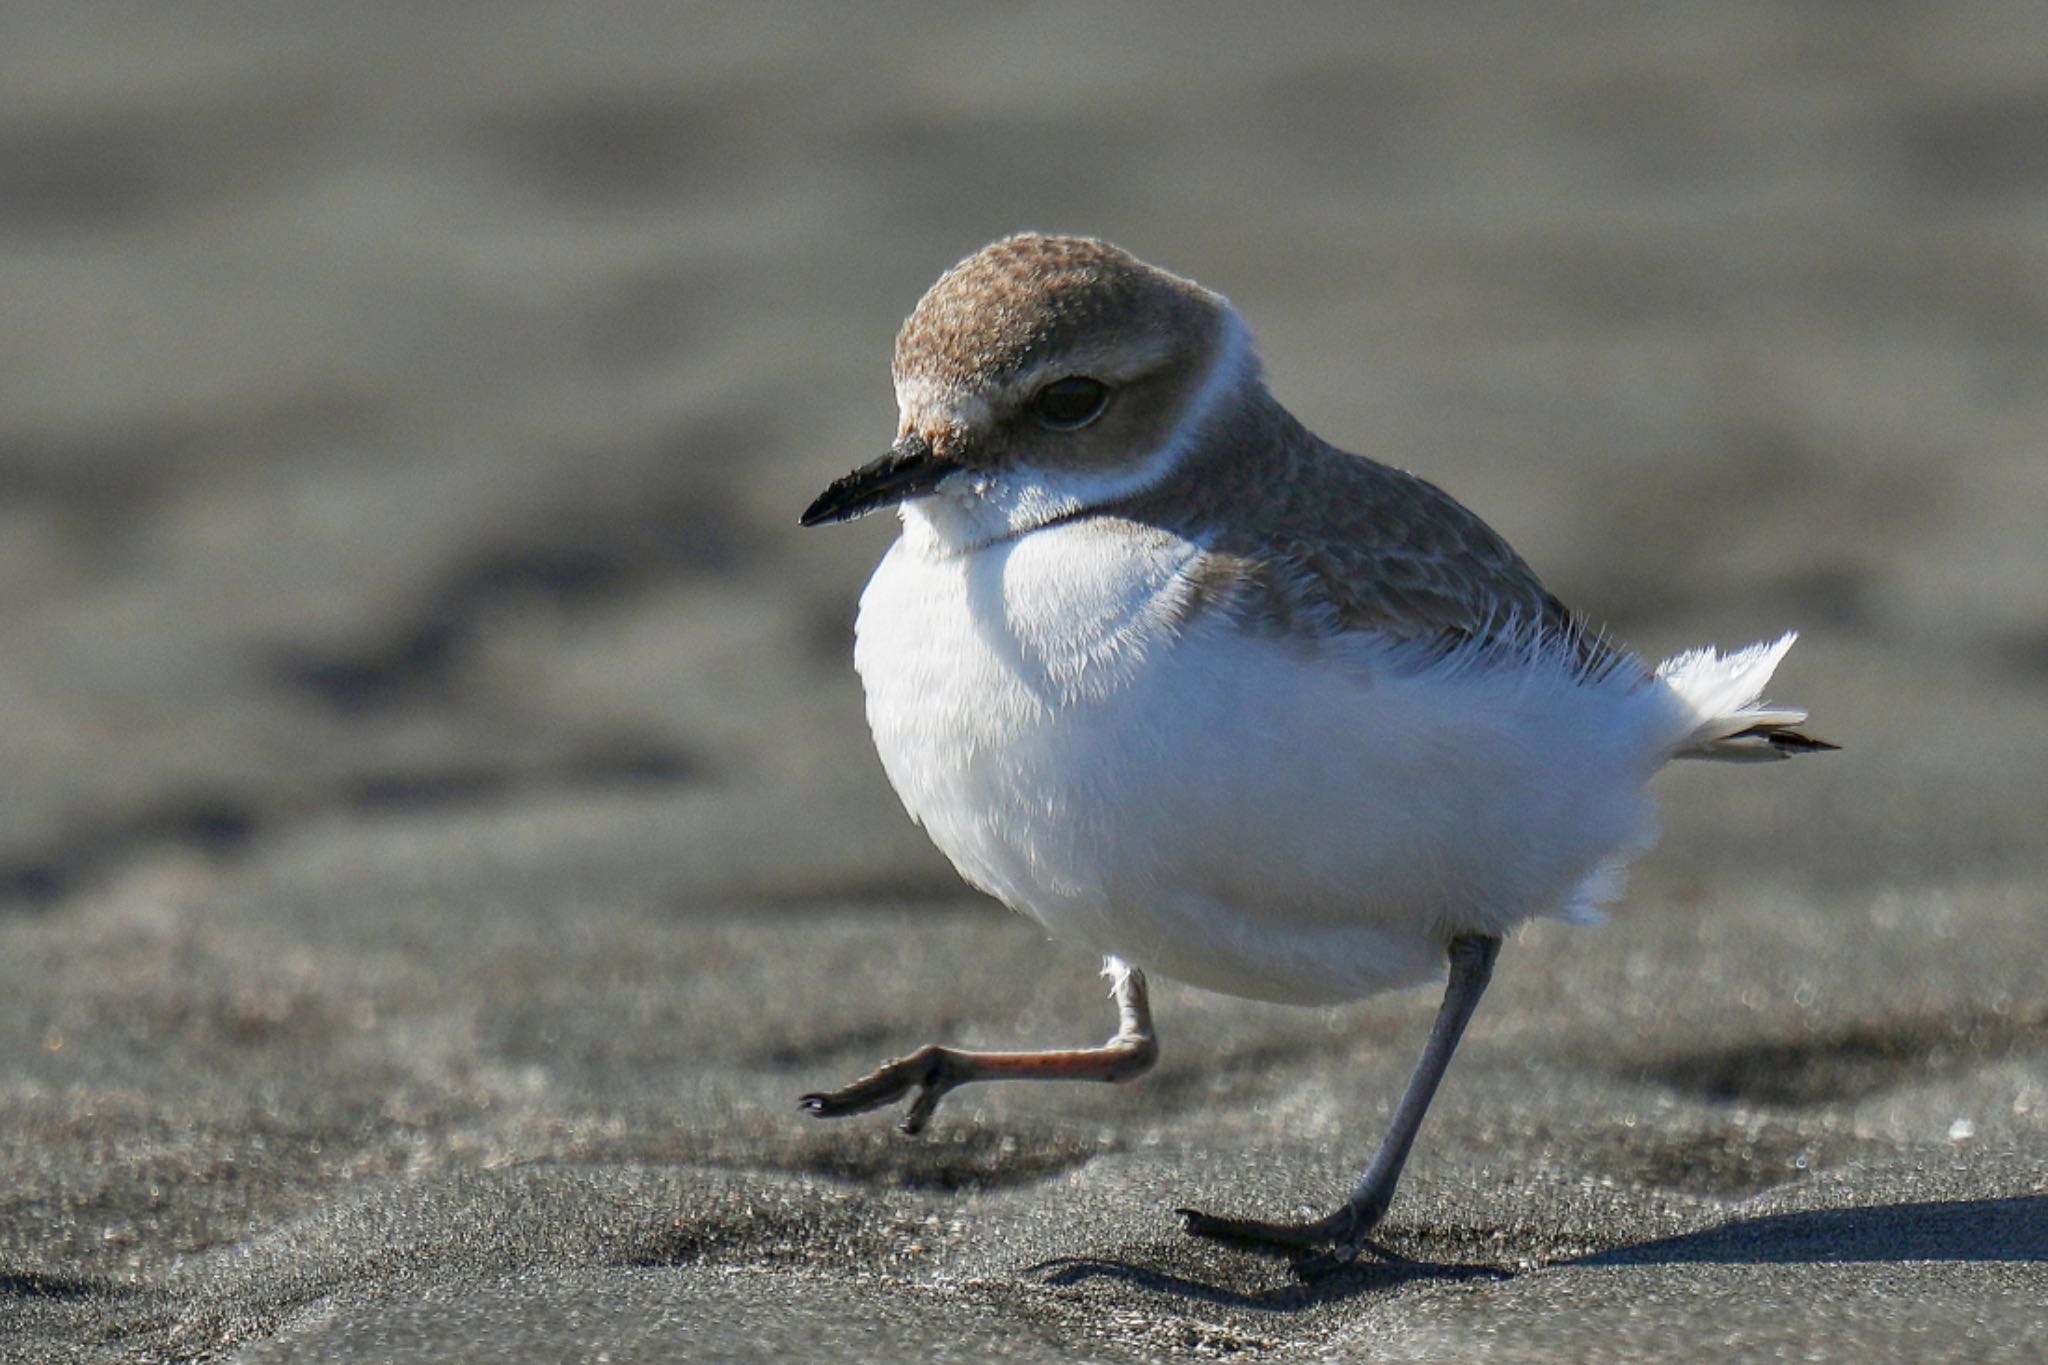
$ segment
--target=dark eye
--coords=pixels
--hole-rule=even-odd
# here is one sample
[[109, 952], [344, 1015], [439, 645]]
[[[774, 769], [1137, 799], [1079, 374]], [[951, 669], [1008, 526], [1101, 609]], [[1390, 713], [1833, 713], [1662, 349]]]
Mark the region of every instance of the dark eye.
[[1111, 392], [1102, 382], [1083, 376], [1074, 376], [1053, 381], [1038, 391], [1033, 401], [1034, 413], [1043, 425], [1056, 430], [1073, 430], [1087, 425], [1102, 413]]

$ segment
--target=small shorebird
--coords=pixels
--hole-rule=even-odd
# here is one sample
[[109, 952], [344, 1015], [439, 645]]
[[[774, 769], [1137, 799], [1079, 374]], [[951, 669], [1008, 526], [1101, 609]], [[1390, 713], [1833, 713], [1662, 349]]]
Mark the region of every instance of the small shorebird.
[[861, 596], [855, 658], [880, 759], [903, 803], [965, 879], [1064, 938], [1104, 953], [1121, 1026], [1100, 1048], [990, 1054], [930, 1045], [803, 1105], [820, 1117], [864, 1112], [915, 1093], [902, 1128], [916, 1133], [951, 1088], [996, 1079], [1128, 1080], [1157, 1059], [1144, 971], [1251, 999], [1310, 1004], [1349, 1000], [1449, 970], [1441, 1011], [1377, 1155], [1350, 1197], [1326, 1218], [1293, 1224], [1181, 1211], [1190, 1233], [1298, 1248], [1309, 1271], [1355, 1257], [1387, 1210], [1417, 1130], [1512, 925], [1533, 916], [1592, 918], [1626, 858], [1652, 839], [1646, 781], [1671, 758], [1772, 759], [1835, 747], [1799, 731], [1806, 713], [1757, 701], [1794, 636], [1723, 655], [1701, 648], [1652, 667], [1582, 624], [1476, 514], [1421, 478], [1326, 445], [1267, 393], [1245, 323], [1224, 298], [1098, 240], [1021, 234], [986, 247], [943, 275], [900, 329], [893, 363], [901, 433], [888, 454], [833, 483], [801, 516], [812, 527], [898, 506], [904, 528]]

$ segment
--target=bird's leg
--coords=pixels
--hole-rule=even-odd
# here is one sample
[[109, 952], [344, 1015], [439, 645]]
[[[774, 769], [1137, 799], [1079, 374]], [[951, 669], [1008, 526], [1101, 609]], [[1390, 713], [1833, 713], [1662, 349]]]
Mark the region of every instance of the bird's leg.
[[1412, 1144], [1459, 1041], [1487, 985], [1502, 940], [1496, 936], [1460, 935], [1449, 942], [1449, 975], [1444, 997], [1425, 1047], [1376, 1156], [1347, 1201], [1329, 1216], [1308, 1222], [1287, 1223], [1213, 1216], [1188, 1209], [1179, 1210], [1187, 1232], [1198, 1236], [1249, 1241], [1323, 1253], [1303, 1261], [1298, 1268], [1310, 1274], [1352, 1261], [1387, 1211]]
[[976, 1052], [930, 1044], [836, 1090], [802, 1096], [800, 1104], [819, 1118], [861, 1113], [889, 1104], [915, 1089], [918, 1093], [899, 1127], [908, 1134], [920, 1132], [945, 1094], [964, 1083], [999, 1080], [1076, 1080], [1118, 1082], [1132, 1079], [1150, 1069], [1158, 1055], [1145, 979], [1140, 971], [1113, 957], [1105, 960], [1105, 972], [1113, 978], [1113, 996], [1119, 1011], [1119, 1031], [1101, 1047], [1025, 1052]]

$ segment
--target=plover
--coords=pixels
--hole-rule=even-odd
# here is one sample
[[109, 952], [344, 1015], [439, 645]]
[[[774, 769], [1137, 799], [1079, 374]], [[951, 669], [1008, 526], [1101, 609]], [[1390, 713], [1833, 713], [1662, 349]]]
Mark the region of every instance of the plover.
[[1297, 1224], [1180, 1211], [1191, 1233], [1299, 1248], [1310, 1271], [1355, 1257], [1387, 1210], [1417, 1130], [1512, 925], [1538, 915], [1585, 920], [1615, 891], [1620, 863], [1652, 838], [1647, 780], [1671, 758], [1774, 759], [1835, 747], [1800, 732], [1806, 713], [1757, 700], [1794, 636], [1732, 652], [1693, 650], [1653, 667], [1586, 626], [1478, 516], [1418, 476], [1333, 448], [1308, 431], [1266, 391], [1247, 325], [1223, 297], [1099, 240], [1026, 234], [995, 242], [944, 273], [901, 327], [893, 359], [900, 434], [887, 454], [833, 483], [800, 517], [813, 527], [896, 506], [903, 528], [861, 596], [854, 655], [880, 760], [901, 801], [966, 880], [1065, 939], [1103, 953], [1121, 1023], [1102, 1047], [1007, 1054], [928, 1046], [802, 1104], [820, 1117], [862, 1113], [915, 1093], [901, 1127], [916, 1133], [953, 1087], [994, 1079], [1129, 1080], [1157, 1059], [1145, 972], [1242, 997], [1305, 1004], [1345, 1001], [1449, 972], [1440, 1012], [1380, 1149], [1351, 1196], [1327, 1217]]

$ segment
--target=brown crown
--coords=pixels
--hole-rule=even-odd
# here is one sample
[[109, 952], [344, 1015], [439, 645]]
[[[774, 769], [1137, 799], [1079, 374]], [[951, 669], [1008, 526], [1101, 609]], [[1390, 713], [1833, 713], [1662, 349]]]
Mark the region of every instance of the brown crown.
[[1013, 376], [1045, 355], [1080, 350], [1106, 334], [1127, 334], [1133, 327], [1152, 334], [1204, 335], [1221, 299], [1194, 283], [1148, 265], [1110, 243], [1090, 238], [1019, 234], [996, 242], [958, 263], [931, 287], [898, 332], [894, 372], [974, 389]]

